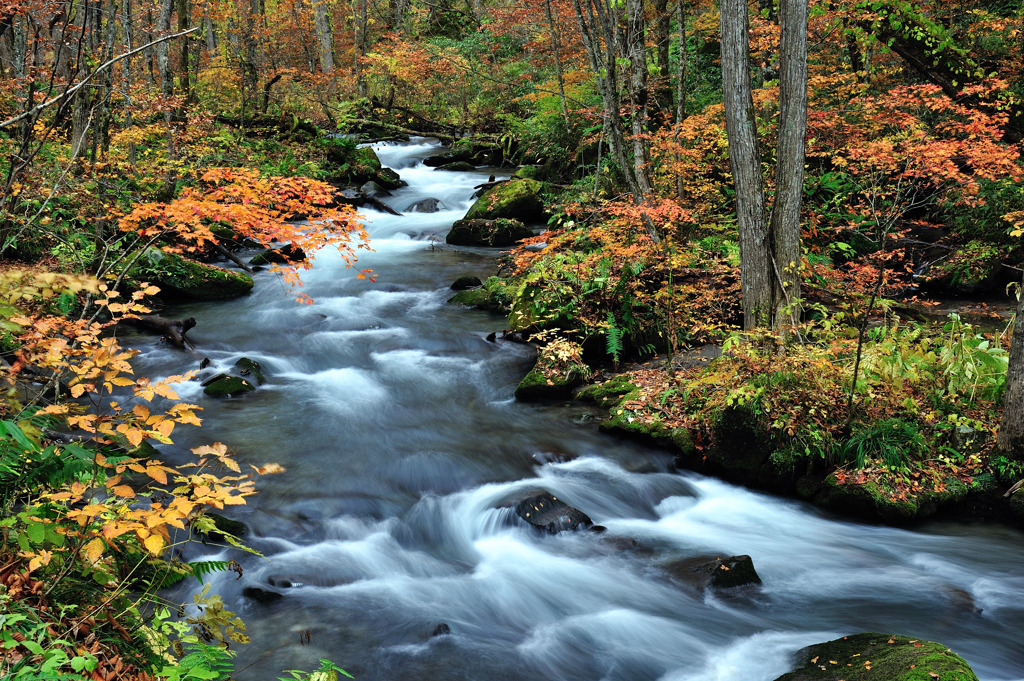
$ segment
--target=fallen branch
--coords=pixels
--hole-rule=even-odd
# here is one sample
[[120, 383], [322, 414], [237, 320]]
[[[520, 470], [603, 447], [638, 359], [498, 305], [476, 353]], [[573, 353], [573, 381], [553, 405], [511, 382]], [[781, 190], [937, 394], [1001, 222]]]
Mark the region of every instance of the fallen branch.
[[193, 342], [185, 336], [187, 331], [196, 326], [196, 320], [192, 317], [185, 319], [169, 319], [154, 315], [147, 315], [132, 320], [135, 325], [141, 329], [162, 333], [162, 338], [180, 349], [193, 350], [195, 346]]

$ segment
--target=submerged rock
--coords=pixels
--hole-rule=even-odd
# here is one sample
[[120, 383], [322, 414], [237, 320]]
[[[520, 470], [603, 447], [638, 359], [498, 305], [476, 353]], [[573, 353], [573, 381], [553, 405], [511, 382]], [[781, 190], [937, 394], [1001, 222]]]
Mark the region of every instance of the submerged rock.
[[426, 198], [409, 205], [405, 210], [405, 212], [423, 213], [435, 213], [443, 209], [445, 207], [438, 198]]
[[524, 499], [516, 504], [515, 509], [518, 516], [535, 527], [553, 534], [568, 530], [587, 529], [593, 525], [592, 520], [584, 513], [567, 505], [547, 492]]
[[447, 163], [443, 165], [436, 167], [435, 170], [444, 171], [464, 172], [475, 171], [476, 167], [471, 163], [463, 161], [454, 161], [456, 162]]
[[709, 588], [722, 589], [761, 584], [762, 582], [754, 567], [751, 557], [747, 555], [738, 555], [725, 558], [691, 557], [670, 561], [660, 566], [677, 580], [700, 589]]
[[797, 668], [774, 681], [976, 681], [977, 677], [966, 661], [939, 643], [880, 633], [862, 633], [810, 646], [799, 651], [796, 655]]
[[242, 590], [242, 596], [260, 603], [267, 604], [275, 602], [283, 598], [283, 594], [272, 590], [259, 587], [247, 587]]

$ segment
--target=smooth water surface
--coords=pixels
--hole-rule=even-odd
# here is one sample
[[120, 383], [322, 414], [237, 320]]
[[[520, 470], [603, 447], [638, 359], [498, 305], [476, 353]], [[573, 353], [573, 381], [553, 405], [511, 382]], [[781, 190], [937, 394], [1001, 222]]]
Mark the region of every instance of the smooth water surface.
[[[430, 196], [442, 201], [441, 213], [394, 216], [367, 211], [373, 251], [362, 253], [357, 269], [346, 269], [336, 254], [320, 252], [302, 290], [316, 302], [300, 306], [272, 273], [258, 273], [254, 293], [236, 301], [187, 305], [166, 314], [196, 317], [196, 354], [183, 353], [141, 336], [130, 339], [141, 351], [136, 373], [156, 378], [194, 368], [204, 356], [214, 363], [205, 373], [227, 369], [243, 355], [262, 363], [269, 383], [241, 398], [218, 401], [204, 397], [197, 382], [184, 385], [180, 395], [204, 407], [205, 428], [178, 432], [168, 458], [215, 439], [229, 445], [243, 464], [281, 463], [288, 472], [258, 480], [259, 494], [232, 514], [253, 528], [247, 540], [265, 559], [200, 546], [185, 557], [233, 556], [245, 566], [244, 578], [217, 574], [213, 586], [245, 620], [254, 643], [239, 648], [237, 679], [273, 679], [281, 669], [315, 667], [317, 658], [329, 658], [363, 681], [449, 679], [488, 681], [709, 680], [770, 681], [790, 668], [790, 653], [806, 645], [861, 631], [896, 633], [940, 641], [965, 656], [984, 681], [1024, 679], [1024, 546], [1021, 533], [1000, 527], [939, 524], [911, 531], [836, 520], [803, 503], [773, 498], [692, 474], [671, 472], [669, 454], [599, 435], [585, 405], [534, 406], [515, 403], [511, 393], [533, 359], [529, 347], [485, 339], [504, 324], [502, 317], [451, 305], [449, 284], [460, 274], [493, 275], [495, 250], [447, 247], [443, 235], [472, 203], [473, 188], [490, 174], [435, 171], [418, 163], [438, 146], [422, 140], [406, 145], [377, 146], [381, 159], [411, 184], [385, 200], [399, 210]], [[758, 594], [736, 597], [710, 594], [675, 581], [659, 566], [676, 558], [750, 554], [765, 584]], [[543, 489], [590, 515], [607, 532], [545, 535], [524, 524], [507, 505]], [[283, 598], [262, 604], [241, 595], [247, 586], [279, 591]], [[375, 270], [376, 283], [355, 278], [362, 267]], [[299, 645], [302, 630], [311, 631], [311, 645]], [[442, 622], [451, 634], [431, 636]]]

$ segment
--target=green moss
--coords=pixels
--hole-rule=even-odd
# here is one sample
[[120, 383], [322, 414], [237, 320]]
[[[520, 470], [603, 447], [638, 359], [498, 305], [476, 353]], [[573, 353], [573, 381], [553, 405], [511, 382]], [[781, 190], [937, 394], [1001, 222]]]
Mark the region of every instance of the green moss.
[[976, 681], [977, 677], [965, 660], [938, 643], [879, 633], [862, 633], [811, 646], [800, 651], [796, 656], [800, 666], [775, 681]]
[[243, 376], [250, 376], [256, 381], [258, 385], [263, 385], [266, 381], [262, 370], [262, 366], [257, 362], [249, 358], [243, 357], [236, 361], [235, 366]]
[[255, 390], [255, 386], [243, 378], [231, 376], [222, 375], [204, 387], [204, 393], [209, 396], [217, 398], [241, 395]]
[[878, 519], [888, 522], [904, 522], [917, 518], [919, 511], [919, 500], [911, 498], [905, 499], [892, 499], [872, 480], [861, 483], [848, 482], [839, 485], [838, 478], [833, 474], [826, 478], [818, 498], [820, 502], [838, 510], [874, 519]]
[[472, 307], [483, 308], [487, 308], [490, 298], [490, 293], [485, 289], [479, 287], [474, 289], [467, 289], [458, 292], [447, 302], [465, 305]]
[[129, 277], [136, 281], [147, 281], [159, 287], [165, 296], [202, 300], [234, 298], [248, 293], [254, 284], [253, 279], [244, 273], [226, 269], [194, 261], [175, 254], [168, 253], [150, 248], [145, 255], [139, 260], [129, 273]]
[[536, 166], [523, 166], [514, 172], [513, 176], [518, 178], [533, 179], [537, 179], [539, 172], [539, 168]]
[[580, 381], [561, 375], [549, 377], [539, 370], [535, 368], [528, 373], [517, 387], [514, 394], [517, 400], [525, 402], [536, 402], [552, 400], [567, 399], [571, 397], [573, 389], [578, 385]]
[[536, 180], [517, 178], [494, 186], [479, 197], [466, 214], [465, 219], [480, 219], [513, 218], [526, 222], [539, 222], [544, 220], [545, 212], [544, 202], [540, 195], [543, 185]]
[[621, 402], [625, 396], [638, 390], [637, 386], [633, 385], [625, 376], [617, 376], [603, 383], [586, 386], [575, 395], [579, 400], [592, 402], [602, 407], [608, 408]]
[[521, 240], [534, 235], [532, 230], [516, 219], [498, 218], [494, 219], [465, 219], [455, 222], [446, 237], [446, 243], [454, 245], [496, 247], [510, 246]]
[[749, 403], [735, 404], [720, 411], [716, 416], [712, 426], [714, 444], [708, 453], [707, 465], [709, 473], [746, 484], [753, 484], [757, 482], [763, 465], [767, 462], [773, 450], [767, 430], [760, 418], [754, 404]]

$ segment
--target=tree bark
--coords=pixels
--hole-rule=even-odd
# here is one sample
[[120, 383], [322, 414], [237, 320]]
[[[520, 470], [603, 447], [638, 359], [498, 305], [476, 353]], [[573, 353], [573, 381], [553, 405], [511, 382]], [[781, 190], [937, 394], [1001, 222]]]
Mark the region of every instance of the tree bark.
[[558, 35], [555, 24], [551, 7], [551, 0], [545, 0], [545, 12], [550, 32], [555, 65], [559, 96], [560, 98], [560, 105], [567, 131], [570, 129], [570, 121], [565, 97], [563, 71], [560, 56]]
[[194, 346], [193, 342], [186, 337], [186, 333], [192, 328], [196, 326], [195, 318], [179, 319], [169, 319], [154, 315], [148, 315], [132, 320], [135, 325], [141, 329], [160, 333], [164, 339], [179, 349], [193, 350]]
[[801, 259], [800, 240], [801, 234], [800, 217], [803, 188], [807, 113], [807, 33], [808, 11], [807, 0], [780, 0], [781, 41], [780, 46], [780, 105], [775, 176], [776, 187], [770, 226], [775, 274], [773, 305], [776, 311], [775, 327], [798, 323], [800, 318], [800, 283], [799, 266]]
[[741, 266], [741, 288], [744, 328], [749, 329], [772, 324], [772, 282], [768, 232], [764, 211], [764, 196], [749, 67], [748, 11], [746, 0], [721, 0], [721, 55], [723, 90], [730, 165], [733, 176]]
[[1013, 328], [1013, 334], [1009, 353], [1003, 409], [997, 439], [997, 450], [1005, 456], [1020, 461], [1024, 461], [1024, 287], [1019, 296]]
[[319, 58], [321, 70], [324, 74], [332, 73], [335, 69], [333, 46], [334, 40], [331, 19], [328, 13], [327, 0], [312, 0], [314, 12], [314, 24], [319, 46]]

